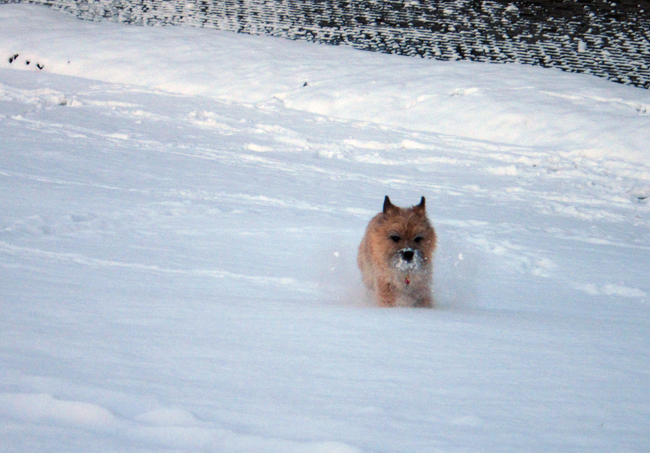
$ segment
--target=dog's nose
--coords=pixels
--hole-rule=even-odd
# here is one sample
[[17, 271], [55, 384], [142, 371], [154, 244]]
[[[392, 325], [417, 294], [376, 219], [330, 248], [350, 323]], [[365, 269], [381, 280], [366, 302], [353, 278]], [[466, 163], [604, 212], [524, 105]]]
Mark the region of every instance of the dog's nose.
[[409, 262], [413, 259], [414, 253], [413, 251], [404, 251], [403, 253], [402, 251], [402, 256], [405, 261]]

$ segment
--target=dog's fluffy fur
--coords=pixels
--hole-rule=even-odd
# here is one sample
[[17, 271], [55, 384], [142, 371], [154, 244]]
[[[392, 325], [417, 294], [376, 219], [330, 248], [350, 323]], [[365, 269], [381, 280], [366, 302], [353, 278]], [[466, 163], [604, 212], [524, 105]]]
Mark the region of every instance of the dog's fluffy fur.
[[436, 245], [436, 234], [426, 214], [424, 197], [422, 197], [420, 204], [409, 208], [402, 208], [393, 205], [386, 195], [382, 212], [376, 215], [370, 222], [360, 245], [357, 260], [364, 283], [376, 299], [378, 304], [385, 307], [398, 306], [432, 307], [433, 303], [430, 288], [433, 265], [432, 261]]

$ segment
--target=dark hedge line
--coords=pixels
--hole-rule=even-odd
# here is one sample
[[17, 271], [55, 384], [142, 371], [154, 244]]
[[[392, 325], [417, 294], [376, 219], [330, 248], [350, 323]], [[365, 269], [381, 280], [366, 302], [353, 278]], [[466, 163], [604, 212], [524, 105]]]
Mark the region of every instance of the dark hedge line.
[[345, 44], [364, 50], [448, 60], [470, 60], [497, 63], [519, 63], [560, 69], [565, 71], [591, 74], [621, 83], [650, 88], [650, 1], [626, 0], [607, 1], [563, 0], [532, 1], [474, 0], [409, 1], [259, 0], [186, 1], [140, 0], [127, 1], [113, 0], [61, 0], [57, 1], [28, 1], [24, 3], [38, 3], [61, 9], [85, 20], [107, 20], [139, 25], [186, 25], [334, 44]]

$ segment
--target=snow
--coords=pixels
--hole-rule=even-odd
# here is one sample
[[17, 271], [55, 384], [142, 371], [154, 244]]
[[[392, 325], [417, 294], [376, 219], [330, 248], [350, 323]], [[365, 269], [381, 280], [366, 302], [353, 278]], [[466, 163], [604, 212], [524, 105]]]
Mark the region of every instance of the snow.
[[[0, 447], [2, 451], [430, 452], [435, 451], [644, 451], [650, 441], [650, 232], [650, 114], [650, 92], [589, 77], [532, 67], [432, 61], [360, 52], [351, 49], [189, 28], [138, 27], [78, 21], [64, 14], [32, 5], [0, 6]], [[435, 264], [435, 309], [379, 309], [366, 299], [355, 263], [356, 249], [369, 219], [380, 210], [386, 194], [398, 205], [413, 205], [423, 196], [440, 241]]]

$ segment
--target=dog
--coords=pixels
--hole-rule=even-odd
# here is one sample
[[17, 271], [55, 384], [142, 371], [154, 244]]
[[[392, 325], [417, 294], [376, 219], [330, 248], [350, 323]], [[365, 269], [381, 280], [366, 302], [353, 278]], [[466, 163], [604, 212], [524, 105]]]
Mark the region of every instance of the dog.
[[359, 247], [357, 263], [362, 275], [362, 280], [379, 305], [383, 307], [403, 306], [416, 307], [433, 307], [430, 285], [433, 268], [433, 260], [437, 239], [435, 231], [426, 214], [424, 196], [418, 205], [406, 209], [393, 205], [387, 195], [384, 201], [383, 210], [370, 221]]

